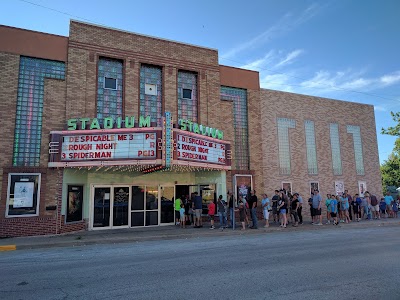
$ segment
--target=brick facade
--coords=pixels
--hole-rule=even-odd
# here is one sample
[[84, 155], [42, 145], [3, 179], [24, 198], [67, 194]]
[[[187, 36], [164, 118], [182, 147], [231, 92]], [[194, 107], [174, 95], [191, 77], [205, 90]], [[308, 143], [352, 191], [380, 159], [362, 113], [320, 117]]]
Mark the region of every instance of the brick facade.
[[[274, 190], [281, 187], [282, 181], [291, 182], [293, 191], [300, 192], [307, 200], [310, 189], [310, 182], [319, 182], [320, 193], [323, 197], [328, 193], [335, 193], [334, 181], [343, 181], [345, 187], [351, 195], [358, 193], [358, 181], [365, 181], [369, 192], [381, 196], [382, 191], [375, 123], [374, 110], [373, 106], [362, 104], [269, 90], [261, 89], [261, 98], [263, 146], [263, 180], [266, 191], [272, 195]], [[277, 118], [288, 118], [296, 120], [296, 128], [289, 129], [290, 151], [292, 172], [290, 176], [280, 175], [279, 168], [277, 128]], [[318, 169], [318, 175], [309, 175], [307, 169], [307, 162], [304, 126], [304, 120], [312, 120], [315, 124], [315, 133], [317, 153]], [[343, 175], [333, 175], [329, 123], [338, 123], [341, 152]], [[347, 133], [346, 125], [353, 125], [360, 126], [363, 150], [363, 161], [366, 175], [356, 175], [355, 160], [352, 134]]]
[[[231, 150], [235, 149], [233, 102], [220, 100], [220, 86], [246, 89], [247, 96], [250, 166], [250, 170], [235, 170], [234, 151], [231, 171], [226, 171], [226, 189], [233, 190], [233, 175], [238, 174], [253, 174], [253, 184], [259, 196], [265, 191], [272, 196], [273, 190], [280, 187], [282, 181], [291, 181], [294, 190], [306, 195], [310, 181], [319, 181], [321, 193], [332, 192], [334, 180], [343, 180], [347, 189], [353, 193], [358, 189], [357, 180], [367, 181], [368, 190], [377, 194], [382, 193], [373, 106], [260, 89], [258, 72], [218, 65], [218, 50], [205, 48], [78, 22], [71, 21], [69, 38], [0, 27], [0, 35], [7, 35], [9, 43], [19, 41], [17, 46], [0, 47], [0, 83], [3, 88], [0, 97], [0, 113], [3, 134], [0, 161], [0, 237], [51, 234], [55, 234], [88, 229], [88, 219], [72, 223], [66, 223], [62, 208], [67, 200], [63, 198], [64, 173], [62, 169], [47, 168], [50, 131], [65, 130], [67, 119], [85, 117], [96, 118], [97, 76], [97, 65], [100, 57], [120, 59], [123, 63], [123, 116], [139, 116], [139, 90], [140, 70], [141, 64], [150, 64], [162, 68], [163, 80], [162, 110], [172, 112], [173, 122], [177, 123], [177, 77], [180, 70], [197, 73], [199, 123], [223, 130], [225, 139], [231, 143]], [[35, 168], [12, 168], [16, 101], [18, 82], [19, 60], [22, 55], [65, 61], [66, 65], [65, 80], [45, 79], [40, 167]], [[39, 217], [9, 218], [5, 217], [8, 180], [8, 174], [18, 172], [41, 172], [42, 178], [39, 212]], [[292, 172], [290, 176], [279, 176], [278, 146], [276, 117], [294, 118], [297, 124], [295, 129], [290, 129]], [[307, 171], [304, 132], [304, 119], [314, 120], [315, 124], [319, 174], [315, 176], [308, 176]], [[342, 146], [343, 176], [333, 176], [332, 169], [328, 122], [338, 122]], [[360, 125], [363, 144], [365, 175], [361, 176], [355, 174], [353, 144], [351, 135], [347, 134], [345, 125]], [[42, 40], [47, 46], [54, 45], [53, 49], [40, 50], [39, 43], [35, 49], [24, 48], [20, 40], [28, 37]], [[51, 206], [56, 206], [56, 210], [45, 210]]]

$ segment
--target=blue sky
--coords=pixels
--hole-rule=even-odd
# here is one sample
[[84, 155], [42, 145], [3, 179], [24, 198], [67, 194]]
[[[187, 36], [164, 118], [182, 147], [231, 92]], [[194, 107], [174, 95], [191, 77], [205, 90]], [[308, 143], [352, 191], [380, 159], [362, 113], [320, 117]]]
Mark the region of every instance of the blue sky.
[[220, 58], [220, 64], [257, 70], [260, 74], [261, 87], [375, 105], [380, 161], [384, 161], [393, 149], [395, 137], [380, 134], [381, 128], [395, 125], [390, 116], [390, 111], [400, 111], [400, 0], [355, 0], [351, 1], [337, 0], [316, 1], [300, 0], [251, 1], [225, 0], [180, 1], [92, 0], [70, 0], [66, 1], [52, 0], [8, 0], [1, 3], [0, 24], [66, 36], [69, 34], [69, 19], [73, 19], [177, 41], [218, 49]]

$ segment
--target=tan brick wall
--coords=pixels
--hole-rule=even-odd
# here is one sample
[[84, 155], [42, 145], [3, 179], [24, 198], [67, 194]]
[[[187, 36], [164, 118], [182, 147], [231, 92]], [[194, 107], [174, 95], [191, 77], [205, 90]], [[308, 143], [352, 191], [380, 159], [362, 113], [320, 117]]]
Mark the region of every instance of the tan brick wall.
[[[334, 192], [334, 181], [343, 181], [351, 196], [358, 192], [358, 181], [366, 181], [368, 190], [378, 196], [382, 195], [381, 177], [379, 163], [374, 111], [373, 106], [355, 103], [262, 89], [261, 94], [262, 127], [263, 143], [263, 179], [266, 191], [272, 195], [274, 189], [281, 187], [281, 181], [287, 181], [292, 182], [292, 188], [307, 198], [309, 197], [309, 182], [318, 180], [320, 189], [322, 195]], [[292, 172], [290, 176], [279, 175], [278, 141], [277, 136], [277, 121], [279, 117], [296, 119], [296, 128], [289, 130]], [[317, 152], [318, 170], [318, 175], [308, 175], [304, 126], [304, 120], [314, 120]], [[339, 137], [341, 145], [341, 152], [343, 175], [333, 175], [331, 153], [329, 123], [339, 123]], [[365, 172], [365, 176], [357, 175], [356, 173], [352, 134], [347, 133], [346, 125], [353, 125], [360, 126], [363, 151], [363, 157]]]

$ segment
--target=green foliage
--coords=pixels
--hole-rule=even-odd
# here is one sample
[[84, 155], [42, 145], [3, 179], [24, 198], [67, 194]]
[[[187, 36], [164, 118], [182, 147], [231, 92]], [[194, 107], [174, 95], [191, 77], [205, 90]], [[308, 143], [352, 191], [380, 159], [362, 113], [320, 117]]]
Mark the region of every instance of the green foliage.
[[400, 112], [394, 113], [395, 112], [391, 112], [392, 119], [397, 123], [397, 125], [393, 127], [389, 127], [386, 129], [382, 128], [381, 132], [382, 134], [386, 134], [394, 136], [400, 136]]
[[[395, 186], [399, 187], [400, 185], [400, 156], [398, 150], [397, 152], [393, 152], [385, 162], [380, 166], [382, 177], [382, 183], [383, 187], [390, 186]], [[400, 141], [398, 138], [396, 141], [396, 144], [398, 140], [400, 145]]]

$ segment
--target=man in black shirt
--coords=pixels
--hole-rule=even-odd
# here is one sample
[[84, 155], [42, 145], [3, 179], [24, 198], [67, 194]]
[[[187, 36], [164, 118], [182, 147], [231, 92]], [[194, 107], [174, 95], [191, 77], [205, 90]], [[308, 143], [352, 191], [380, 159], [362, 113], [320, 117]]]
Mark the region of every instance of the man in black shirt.
[[274, 222], [279, 222], [279, 220], [277, 208], [279, 199], [279, 190], [275, 190], [275, 194], [272, 198], [271, 200], [272, 202], [272, 210]]
[[256, 191], [252, 189], [250, 198], [248, 201], [249, 207], [251, 210], [251, 215], [253, 224], [254, 225], [249, 228], [253, 229], [258, 229], [257, 214], [257, 204], [258, 200], [256, 195]]

